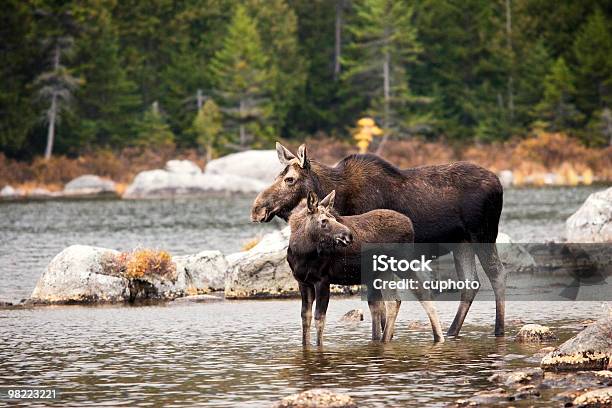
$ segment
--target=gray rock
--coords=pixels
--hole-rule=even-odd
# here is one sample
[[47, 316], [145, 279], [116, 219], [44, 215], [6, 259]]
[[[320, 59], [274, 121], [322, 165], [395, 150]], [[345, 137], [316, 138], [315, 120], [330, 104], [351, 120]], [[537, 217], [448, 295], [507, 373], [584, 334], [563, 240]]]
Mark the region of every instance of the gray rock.
[[108, 275], [103, 271], [102, 264], [103, 257], [109, 253], [114, 254], [119, 252], [107, 249], [81, 245], [74, 245], [65, 249], [54, 257], [39, 280], [30, 298], [30, 303], [60, 303], [83, 302], [116, 302], [125, 300], [129, 296], [128, 289], [128, 280], [121, 277]]
[[127, 189], [123, 197], [130, 199], [160, 197], [170, 197], [184, 195], [195, 195], [211, 193], [256, 193], [266, 188], [267, 184], [256, 179], [231, 175], [220, 175], [180, 172], [172, 172], [165, 170], [158, 169], [139, 173]]
[[601, 191], [591, 194], [580, 208], [571, 216], [566, 220], [566, 234], [569, 242], [612, 242], [612, 186], [606, 190]]
[[165, 170], [172, 173], [197, 174], [201, 174], [202, 172], [201, 168], [195, 163], [189, 160], [169, 160], [165, 166]]
[[61, 196], [61, 193], [53, 192], [49, 191], [48, 189], [42, 188], [34, 188], [29, 192], [28, 196], [34, 198], [53, 198]]
[[228, 175], [234, 175], [244, 177], [254, 178], [268, 184], [273, 181], [283, 168], [278, 159], [277, 151], [273, 150], [250, 150], [225, 156], [211, 161], [206, 165], [205, 174]]
[[13, 199], [22, 197], [26, 194], [25, 193], [22, 189], [17, 188], [17, 189], [9, 185], [5, 185], [0, 192], [0, 198], [9, 199]]
[[353, 309], [344, 314], [341, 319], [342, 321], [351, 322], [357, 322], [365, 320], [364, 319], [363, 309]]
[[600, 370], [608, 368], [612, 360], [612, 317], [607, 317], [599, 320], [595, 323], [590, 325], [575, 336], [565, 342], [543, 358], [540, 365], [544, 370], [557, 371], [586, 370]]
[[127, 279], [116, 272], [104, 267], [120, 253], [110, 249], [78, 245], [74, 245], [65, 249], [53, 259], [39, 280], [28, 302], [33, 304], [118, 302], [151, 299], [173, 299], [181, 296], [202, 294], [224, 289], [224, 273], [228, 263], [219, 251], [204, 251], [194, 255], [173, 257], [173, 261], [176, 266], [176, 272], [171, 276], [146, 275], [137, 279]]
[[523, 245], [514, 241], [509, 235], [499, 232], [496, 241], [498, 252], [500, 259], [506, 268], [508, 268], [510, 272], [518, 272], [533, 271], [537, 269], [537, 264], [533, 257]]
[[531, 383], [532, 381], [541, 379], [543, 376], [543, 371], [539, 368], [532, 368], [534, 369], [529, 369], [517, 371], [498, 373], [494, 374], [489, 377], [489, 381], [509, 387], [519, 387], [525, 384]]
[[358, 406], [355, 402], [349, 395], [337, 393], [326, 389], [312, 389], [286, 397], [274, 405], [275, 408], [355, 408]]
[[501, 183], [503, 188], [508, 188], [512, 186], [514, 181], [514, 176], [512, 171], [510, 170], [502, 170], [498, 175], [498, 177]]
[[63, 191], [65, 195], [87, 195], [110, 194], [116, 194], [116, 186], [114, 182], [110, 180], [101, 178], [101, 177], [94, 175], [83, 175], [72, 180], [66, 184]]
[[276, 297], [295, 296], [299, 293], [298, 284], [294, 278], [286, 259], [290, 230], [288, 226], [282, 230], [273, 232], [264, 236], [261, 241], [250, 250], [230, 255], [227, 258], [229, 265], [225, 278], [225, 298]]
[[537, 324], [525, 324], [519, 331], [516, 336], [515, 341], [520, 342], [542, 342], [556, 340], [557, 338], [555, 334], [548, 327]]
[[172, 258], [175, 263], [177, 268], [177, 278], [176, 282], [170, 285], [165, 285], [160, 287], [160, 293], [168, 292], [178, 294], [187, 294], [191, 295], [207, 293], [220, 290], [225, 290], [224, 277], [228, 264], [222, 253], [218, 251], [203, 251], [194, 255], [178, 256]]

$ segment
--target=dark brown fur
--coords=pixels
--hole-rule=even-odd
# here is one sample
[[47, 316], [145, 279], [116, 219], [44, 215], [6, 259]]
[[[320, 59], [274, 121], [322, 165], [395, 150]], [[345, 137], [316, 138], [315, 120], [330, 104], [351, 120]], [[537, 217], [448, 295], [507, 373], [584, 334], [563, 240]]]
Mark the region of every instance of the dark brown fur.
[[[319, 204], [318, 199], [314, 193], [310, 193], [308, 206], [297, 210], [289, 217], [291, 235], [288, 249], [287, 260], [300, 287], [302, 302], [303, 342], [308, 345], [312, 303], [316, 299], [315, 321], [317, 328], [317, 344], [322, 344], [322, 334], [329, 297], [329, 284], [354, 285], [361, 284], [360, 261], [361, 246], [365, 243], [410, 243], [414, 241], [412, 224], [409, 218], [397, 212], [389, 210], [374, 210], [361, 215], [349, 216], [339, 216], [333, 209], [333, 191]], [[373, 339], [379, 339], [381, 327], [384, 332], [382, 336], [384, 341], [389, 341], [393, 335], [395, 319], [400, 305], [399, 300], [389, 317], [382, 313], [384, 306], [383, 302], [369, 302], [372, 313]], [[434, 326], [434, 338], [438, 341], [444, 341], [435, 309], [431, 312], [426, 308]]]
[[[267, 222], [276, 216], [287, 220], [291, 212], [310, 191], [314, 191], [319, 198], [336, 189], [336, 210], [344, 216], [360, 214], [377, 209], [387, 209], [396, 211], [409, 217], [413, 223], [416, 243], [486, 243], [478, 246], [478, 256], [495, 291], [497, 311], [495, 333], [502, 336], [504, 329], [505, 272], [499, 260], [495, 246], [503, 200], [503, 189], [496, 175], [485, 169], [472, 163], [462, 162], [401, 170], [375, 155], [350, 155], [332, 168], [309, 159], [303, 144], [295, 156], [281, 145], [277, 145], [279, 158], [285, 167], [270, 187], [258, 195], [253, 205], [251, 215], [252, 221]], [[453, 252], [459, 279], [470, 278], [476, 279], [473, 248], [467, 247]], [[457, 336], [476, 292], [466, 291], [462, 296], [462, 303], [448, 334]]]

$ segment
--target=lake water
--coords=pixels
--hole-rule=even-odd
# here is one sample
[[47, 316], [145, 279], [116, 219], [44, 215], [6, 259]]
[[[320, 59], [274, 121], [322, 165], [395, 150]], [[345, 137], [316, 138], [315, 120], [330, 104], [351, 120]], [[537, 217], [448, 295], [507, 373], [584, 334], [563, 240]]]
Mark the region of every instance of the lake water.
[[[349, 309], [368, 307], [358, 299], [335, 298], [330, 302], [325, 348], [302, 349], [300, 335], [299, 300], [193, 303], [178, 301], [156, 306], [107, 306], [97, 307], [63, 306], [0, 311], [0, 385], [31, 385], [60, 387], [60, 399], [50, 403], [81, 406], [87, 403], [136, 406], [185, 405], [231, 406], [266, 406], [284, 396], [312, 387], [325, 386], [353, 395], [362, 406], [442, 406], [451, 401], [491, 387], [486, 378], [498, 369], [535, 365], [525, 359], [540, 347], [515, 344], [511, 337], [521, 325], [512, 318], [551, 325], [563, 340], [578, 331], [580, 320], [601, 316], [608, 312], [597, 302], [559, 303], [522, 302], [508, 305], [508, 337], [499, 339], [492, 336], [494, 313], [491, 302], [475, 302], [459, 339], [433, 346], [428, 328], [409, 329], [408, 321], [427, 321], [419, 305], [403, 304], [394, 341], [384, 346], [369, 341], [369, 318], [358, 324], [345, 324], [338, 318]], [[79, 243], [125, 250], [138, 246], [168, 249], [172, 254], [184, 254], [216, 248], [227, 254], [238, 250], [251, 238], [282, 227], [282, 223], [250, 224], [249, 209], [253, 197], [216, 197], [167, 200], [135, 201], [105, 200], [15, 203], [0, 203], [0, 300], [17, 301], [28, 296], [48, 262], [66, 246]], [[522, 189], [507, 190], [500, 230], [523, 242], [563, 239], [564, 221], [598, 187]], [[452, 302], [441, 302], [439, 308], [444, 328], [450, 324], [457, 306]], [[530, 404], [550, 406], [550, 398], [546, 396]]]

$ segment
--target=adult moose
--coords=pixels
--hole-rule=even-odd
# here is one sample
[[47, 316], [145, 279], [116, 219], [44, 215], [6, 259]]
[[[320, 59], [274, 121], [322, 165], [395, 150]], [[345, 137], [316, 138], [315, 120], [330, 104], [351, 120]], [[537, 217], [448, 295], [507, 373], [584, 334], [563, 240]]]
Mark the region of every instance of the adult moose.
[[[340, 216], [334, 209], [335, 190], [320, 201], [312, 190], [308, 195], [306, 207], [302, 208], [298, 207], [290, 216], [289, 221], [291, 232], [287, 254], [287, 260], [294, 276], [299, 284], [302, 302], [301, 308], [303, 345], [309, 344], [312, 313], [312, 305], [316, 299], [315, 322], [317, 333], [317, 345], [322, 345], [326, 313], [330, 297], [330, 284], [353, 285], [359, 284], [361, 280], [361, 245], [368, 242], [383, 243], [413, 243], [414, 233], [410, 219], [404, 215], [394, 211], [383, 209], [373, 210], [362, 214], [350, 216]], [[385, 323], [382, 325], [384, 302], [377, 300], [368, 301], [372, 316], [372, 340], [380, 340], [382, 327], [382, 342], [389, 342], [393, 335], [396, 318], [401, 304], [400, 300], [395, 300], [393, 306], [386, 310]], [[443, 343], [444, 337], [439, 319], [430, 293], [421, 286], [413, 291], [427, 314], [432, 327], [434, 341]], [[411, 274], [411, 278], [418, 279], [417, 274]]]
[[[277, 142], [277, 151], [280, 162], [285, 166], [271, 185], [257, 196], [251, 209], [251, 219], [256, 222], [269, 222], [275, 215], [287, 221], [290, 213], [312, 189], [320, 199], [336, 189], [335, 209], [342, 215], [360, 214], [376, 209], [390, 209], [406, 215], [411, 219], [414, 227], [416, 243], [457, 243], [452, 251], [459, 280], [477, 280], [475, 260], [476, 254], [494, 290], [496, 302], [495, 336], [504, 335], [505, 296], [506, 274], [498, 256], [495, 244], [503, 200], [503, 189], [495, 174], [479, 166], [466, 162], [459, 162], [443, 165], [425, 166], [401, 170], [375, 155], [351, 155], [343, 159], [334, 167], [325, 166], [308, 157], [305, 145], [300, 145], [296, 156]], [[460, 305], [447, 334], [452, 337], [458, 335], [477, 290], [462, 290]]]

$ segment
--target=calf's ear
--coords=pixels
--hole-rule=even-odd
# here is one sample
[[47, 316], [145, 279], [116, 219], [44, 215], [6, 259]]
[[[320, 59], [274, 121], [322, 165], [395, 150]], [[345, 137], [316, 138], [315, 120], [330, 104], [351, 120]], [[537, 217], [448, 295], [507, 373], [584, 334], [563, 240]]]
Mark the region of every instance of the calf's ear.
[[297, 155], [298, 161], [301, 168], [305, 168], [309, 165], [309, 160], [307, 156], [307, 153], [305, 144], [303, 144], [298, 148]]
[[276, 149], [280, 163], [284, 165], [285, 166], [289, 165], [291, 160], [295, 159], [295, 155], [292, 154], [288, 149], [283, 146], [278, 142], [276, 142]]
[[336, 191], [335, 193], [335, 190], [331, 190], [333, 191], [327, 195], [323, 200], [321, 200], [320, 204], [329, 210], [333, 209]]
[[317, 212], [316, 211], [319, 204], [319, 200], [316, 194], [312, 191], [308, 192], [307, 203], [308, 211], [311, 213]]

